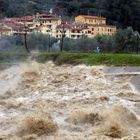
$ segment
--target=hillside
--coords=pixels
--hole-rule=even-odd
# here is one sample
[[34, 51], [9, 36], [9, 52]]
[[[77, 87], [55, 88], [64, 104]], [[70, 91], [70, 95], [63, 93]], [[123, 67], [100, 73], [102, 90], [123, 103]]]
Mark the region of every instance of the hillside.
[[109, 23], [114, 25], [114, 23], [118, 27], [125, 28], [129, 26], [131, 26], [136, 30], [140, 31], [139, 20], [140, 22], [140, 0], [113, 0], [63, 0], [47, 0], [49, 1], [43, 0], [34, 0], [30, 1], [26, 0], [0, 0], [0, 17], [11, 17], [27, 15], [31, 15], [38, 12], [44, 12], [49, 11], [50, 8], [53, 8], [54, 13], [58, 14], [62, 16], [67, 19], [73, 18], [75, 16], [80, 14], [91, 15], [95, 15], [107, 17]]

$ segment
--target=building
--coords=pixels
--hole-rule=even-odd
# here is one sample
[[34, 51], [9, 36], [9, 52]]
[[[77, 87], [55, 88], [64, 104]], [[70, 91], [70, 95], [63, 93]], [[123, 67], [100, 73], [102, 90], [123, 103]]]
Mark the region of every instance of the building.
[[106, 18], [102, 17], [92, 16], [85, 15], [82, 15], [75, 17], [75, 22], [86, 24], [88, 29], [88, 37], [94, 37], [98, 35], [113, 35], [116, 31], [117, 30], [116, 26], [108, 25], [106, 23]]
[[61, 23], [61, 24], [57, 26], [57, 32], [56, 36], [57, 38], [61, 38], [62, 37], [62, 33], [66, 34], [65, 35], [65, 37], [69, 38], [76, 39], [86, 36], [87, 36], [88, 32], [88, 31], [87, 27], [83, 24], [73, 23], [68, 22], [65, 22]]
[[88, 37], [93, 37], [99, 35], [113, 35], [116, 31], [116, 29], [117, 31], [116, 26], [101, 24], [94, 24], [96, 25], [91, 24], [87, 24], [88, 32]]
[[40, 32], [46, 34], [50, 34], [54, 37], [56, 37], [56, 30], [57, 26], [61, 24], [61, 17], [56, 15], [50, 14], [39, 14], [39, 13], [35, 15], [34, 22], [36, 27], [34, 28], [38, 27], [40, 28]]
[[51, 35], [52, 37], [61, 38], [62, 36], [62, 30], [65, 30], [65, 36], [68, 38], [77, 39], [83, 37], [94, 37], [97, 35], [113, 35], [116, 31], [117, 30], [115, 26], [109, 25], [106, 24], [106, 18], [102, 17], [85, 15], [80, 15], [76, 17], [75, 16], [75, 21], [71, 22], [62, 22], [61, 17], [53, 14], [44, 13], [42, 14], [38, 13], [32, 16], [28, 16], [17, 18], [5, 18], [0, 20], [0, 35], [18, 35], [26, 33], [41, 33]]
[[106, 18], [102, 17], [94, 16], [82, 15], [78, 15], [80, 16], [75, 17], [75, 22], [78, 22], [90, 24], [106, 24]]
[[13, 31], [11, 27], [5, 26], [0, 26], [0, 36], [8, 36], [13, 35]]

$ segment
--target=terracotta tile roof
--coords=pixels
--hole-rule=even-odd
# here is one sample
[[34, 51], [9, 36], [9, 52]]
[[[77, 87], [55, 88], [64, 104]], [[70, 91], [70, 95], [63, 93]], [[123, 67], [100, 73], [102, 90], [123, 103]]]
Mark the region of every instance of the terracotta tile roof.
[[74, 30], [81, 30], [86, 29], [88, 28], [84, 25], [86, 24], [79, 24], [67, 22], [62, 22], [62, 24], [58, 25], [57, 28], [64, 28], [62, 27]]
[[107, 18], [99, 16], [95, 16], [83, 15], [79, 15], [85, 18], [86, 19], [105, 19]]
[[37, 14], [33, 16], [35, 17], [42, 18], [55, 20], [56, 19], [60, 19], [58, 16], [44, 13], [45, 14]]
[[0, 32], [3, 31], [11, 31], [13, 29], [10, 27], [4, 26], [0, 26]]
[[27, 16], [19, 18], [19, 20], [24, 21], [32, 21], [34, 18], [34, 16]]
[[117, 27], [113, 25], [100, 24], [87, 24], [87, 26], [100, 27]]
[[15, 22], [19, 20], [19, 18], [3, 18], [5, 19], [1, 19], [0, 22], [5, 22], [3, 23], [11, 22]]

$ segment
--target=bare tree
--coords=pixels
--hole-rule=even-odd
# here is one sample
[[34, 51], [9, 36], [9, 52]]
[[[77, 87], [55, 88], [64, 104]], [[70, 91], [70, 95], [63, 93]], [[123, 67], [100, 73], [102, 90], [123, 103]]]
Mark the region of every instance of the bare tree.
[[30, 51], [27, 44], [27, 34], [29, 29], [27, 25], [25, 23], [23, 34], [24, 32], [24, 42], [25, 48], [28, 53], [30, 53]]
[[66, 30], [64, 23], [62, 23], [59, 29], [59, 30], [61, 33], [61, 39], [60, 50], [62, 53], [63, 49], [64, 39], [65, 38]]

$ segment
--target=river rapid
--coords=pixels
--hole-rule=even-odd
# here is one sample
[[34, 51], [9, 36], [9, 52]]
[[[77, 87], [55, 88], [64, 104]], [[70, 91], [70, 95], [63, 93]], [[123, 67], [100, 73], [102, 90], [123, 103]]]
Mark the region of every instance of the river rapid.
[[[140, 140], [140, 67], [118, 67], [96, 66], [76, 65], [78, 66], [66, 65], [57, 66], [51, 62], [47, 62], [46, 64], [39, 64], [36, 62], [31, 61], [29, 62], [11, 66], [1, 70], [0, 73], [0, 140], [112, 140], [116, 139], [127, 140]], [[43, 121], [47, 118], [49, 119], [48, 128], [43, 125], [48, 125]]]

